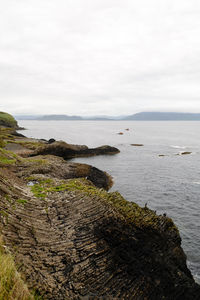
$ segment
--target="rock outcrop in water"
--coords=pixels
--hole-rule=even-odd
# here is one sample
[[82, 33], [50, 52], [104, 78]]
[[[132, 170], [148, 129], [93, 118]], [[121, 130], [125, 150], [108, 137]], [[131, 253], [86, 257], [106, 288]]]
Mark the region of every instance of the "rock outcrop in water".
[[177, 300], [200, 299], [200, 287], [195, 283], [186, 263], [186, 257], [181, 247], [181, 240], [178, 230], [171, 219], [165, 216], [158, 216], [151, 210], [146, 207], [141, 209], [135, 202], [129, 203], [117, 192], [108, 193], [104, 188], [108, 188], [112, 184], [111, 179], [107, 174], [90, 166], [82, 164], [68, 163], [61, 158], [50, 155], [46, 155], [24, 158], [1, 148], [0, 157], [0, 228], [7, 247], [15, 256], [16, 263], [20, 266], [20, 270], [30, 289], [35, 289], [46, 299], [54, 300], [75, 299], [113, 299], [156, 300], [164, 299]]
[[141, 147], [145, 145], [142, 144], [131, 144], [131, 146]]
[[65, 158], [63, 159], [68, 159], [76, 157], [86, 156], [105, 155], [109, 155], [119, 153], [119, 149], [106, 145], [100, 147], [94, 148], [88, 148], [87, 146], [83, 145], [74, 145], [66, 143], [62, 141], [57, 141], [59, 142], [54, 142], [50, 144], [46, 145], [44, 145], [35, 150], [31, 155], [32, 156], [41, 155], [45, 155], [49, 154], [59, 156]]

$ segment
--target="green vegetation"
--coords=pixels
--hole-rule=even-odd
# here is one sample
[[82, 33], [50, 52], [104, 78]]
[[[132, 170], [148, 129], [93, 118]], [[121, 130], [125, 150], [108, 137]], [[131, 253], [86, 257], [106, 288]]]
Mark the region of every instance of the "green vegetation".
[[23, 205], [27, 203], [27, 200], [25, 199], [17, 199], [16, 202]]
[[32, 176], [27, 178], [27, 181], [33, 181], [37, 182], [31, 187], [31, 189], [35, 197], [39, 198], [43, 200], [45, 200], [48, 192], [52, 189], [53, 181], [52, 179], [37, 179]]
[[[98, 191], [98, 189], [96, 188], [85, 179], [75, 180], [74, 179], [65, 181], [64, 180], [58, 183], [54, 182], [53, 179], [40, 179], [36, 178], [33, 176], [27, 178], [27, 181], [31, 181], [36, 182], [31, 188], [32, 191], [35, 197], [45, 200], [48, 194], [49, 193], [54, 192], [58, 192], [70, 190], [89, 191], [92, 193], [92, 191]], [[89, 187], [91, 187], [91, 191], [90, 189]], [[106, 191], [105, 194], [107, 194]], [[84, 184], [86, 183], [87, 185]]]
[[3, 166], [13, 165], [17, 162], [23, 162], [31, 165], [32, 164], [39, 164], [39, 165], [43, 164], [43, 165], [48, 163], [48, 161], [44, 159], [30, 158], [23, 158], [11, 151], [3, 149], [3, 146], [5, 146], [5, 141], [0, 138], [0, 164], [1, 168]]
[[[119, 192], [113, 192], [109, 193], [102, 189], [97, 188], [91, 183], [85, 179], [74, 179], [64, 180], [59, 183], [55, 182], [51, 179], [37, 179], [31, 176], [29, 179], [37, 182], [31, 189], [35, 196], [41, 199], [45, 200], [48, 194], [48, 193], [66, 191], [73, 191], [80, 192], [93, 197], [97, 197], [103, 201], [114, 209], [119, 212], [121, 217], [128, 223], [132, 223], [136, 226], [140, 228], [145, 228], [158, 229], [162, 222], [161, 217], [157, 216], [155, 212], [151, 210], [146, 207], [142, 208], [134, 202], [129, 202], [124, 199]], [[165, 218], [166, 228], [168, 230], [175, 230], [178, 234], [178, 229], [174, 224], [171, 218], [163, 217]]]
[[0, 136], [0, 148], [4, 148], [6, 144], [2, 138]]
[[12, 255], [11, 254], [6, 252], [4, 247], [3, 244], [2, 239], [0, 239], [0, 300], [25, 300], [38, 299], [30, 293], [26, 285], [22, 279], [16, 268], [16, 266]]
[[17, 156], [17, 155], [10, 151], [8, 151], [4, 149], [0, 148], [0, 166], [12, 165], [16, 163], [18, 157]]
[[14, 138], [11, 134], [13, 130], [14, 129], [9, 128], [5, 128], [0, 126], [0, 148], [4, 148], [7, 142], [6, 140], [12, 140]]
[[12, 115], [9, 114], [4, 112], [0, 112], [0, 126], [3, 126], [13, 128], [18, 128], [17, 122]]

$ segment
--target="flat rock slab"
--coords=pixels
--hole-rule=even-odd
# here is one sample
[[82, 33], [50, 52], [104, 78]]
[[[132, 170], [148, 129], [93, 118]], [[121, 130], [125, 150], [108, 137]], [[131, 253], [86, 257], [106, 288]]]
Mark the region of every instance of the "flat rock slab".
[[5, 147], [5, 149], [13, 152], [18, 152], [19, 151], [26, 150], [28, 149], [19, 144], [13, 143], [7, 143]]
[[138, 147], [145, 146], [142, 144], [131, 144], [129, 145]]

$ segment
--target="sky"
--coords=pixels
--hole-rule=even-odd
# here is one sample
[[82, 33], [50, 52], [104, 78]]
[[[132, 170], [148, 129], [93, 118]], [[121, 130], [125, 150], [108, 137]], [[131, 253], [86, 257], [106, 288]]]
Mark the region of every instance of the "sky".
[[159, 111], [200, 112], [200, 0], [68, 0], [8, 0], [0, 2], [0, 110], [16, 114], [46, 114], [91, 115], [128, 115], [143, 111]]

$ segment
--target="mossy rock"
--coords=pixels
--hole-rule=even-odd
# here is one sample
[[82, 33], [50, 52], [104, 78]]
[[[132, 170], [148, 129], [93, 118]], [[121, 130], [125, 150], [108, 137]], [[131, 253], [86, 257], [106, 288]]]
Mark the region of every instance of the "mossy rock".
[[4, 112], [0, 112], [0, 126], [4, 126], [6, 127], [18, 129], [18, 125], [17, 122], [12, 115], [9, 114]]

